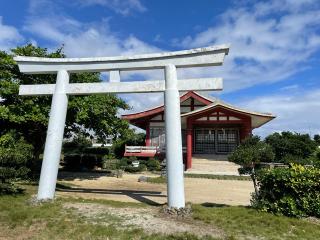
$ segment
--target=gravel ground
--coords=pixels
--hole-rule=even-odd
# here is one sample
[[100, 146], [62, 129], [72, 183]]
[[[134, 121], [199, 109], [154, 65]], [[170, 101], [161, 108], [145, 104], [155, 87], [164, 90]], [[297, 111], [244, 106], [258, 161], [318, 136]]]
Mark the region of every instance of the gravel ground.
[[[97, 175], [91, 174], [87, 176], [86, 173], [72, 173], [72, 178], [68, 177], [60, 178], [60, 181], [73, 184], [71, 189], [60, 189], [56, 192], [58, 196], [80, 197], [86, 198], [104, 199], [127, 202], [145, 202], [154, 205], [163, 204], [167, 202], [166, 189], [166, 184], [154, 184], [146, 182], [138, 182], [138, 177], [145, 174], [124, 174], [123, 178], [108, 177], [100, 174]], [[249, 205], [251, 196], [250, 195], [254, 190], [251, 181], [222, 180], [191, 178], [185, 178], [185, 193], [187, 202], [202, 204], [207, 203], [211, 203], [233, 205]], [[157, 175], [148, 174], [147, 176], [157, 177]]]
[[158, 208], [151, 207], [141, 208], [116, 208], [94, 203], [67, 203], [63, 205], [67, 209], [71, 209], [86, 218], [87, 221], [93, 223], [93, 224], [112, 225], [119, 229], [127, 229], [129, 228], [134, 229], [138, 228], [143, 230], [148, 233], [172, 234], [188, 232], [200, 236], [208, 235], [216, 237], [220, 237], [224, 235], [222, 231], [215, 228], [211, 225], [208, 225], [202, 222], [190, 219], [179, 219], [166, 216], [160, 213]]

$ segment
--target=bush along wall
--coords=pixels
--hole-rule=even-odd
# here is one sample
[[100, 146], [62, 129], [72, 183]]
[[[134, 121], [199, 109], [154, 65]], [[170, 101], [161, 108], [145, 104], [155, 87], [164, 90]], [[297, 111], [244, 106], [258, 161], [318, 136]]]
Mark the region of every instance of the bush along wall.
[[289, 168], [284, 168], [266, 169], [260, 170], [257, 174], [257, 179], [259, 186], [259, 193], [254, 195], [252, 199], [252, 206], [261, 210], [295, 217], [302, 217], [311, 216], [320, 217], [320, 169], [312, 167], [305, 167], [301, 165], [291, 164]]
[[103, 167], [103, 156], [104, 156], [109, 153], [109, 149], [106, 147], [84, 147], [86, 148], [78, 149], [72, 149], [69, 151], [65, 151], [64, 155], [64, 159], [62, 164], [65, 170], [71, 171], [75, 171], [92, 170], [96, 167], [101, 168]]

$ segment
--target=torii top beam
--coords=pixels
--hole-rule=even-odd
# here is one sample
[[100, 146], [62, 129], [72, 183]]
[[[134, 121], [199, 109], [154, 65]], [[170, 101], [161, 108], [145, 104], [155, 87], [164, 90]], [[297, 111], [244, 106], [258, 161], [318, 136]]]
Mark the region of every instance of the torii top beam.
[[159, 53], [128, 56], [106, 57], [84, 58], [43, 58], [19, 56], [15, 57], [14, 59], [19, 65], [20, 72], [32, 74], [56, 73], [60, 70], [65, 70], [71, 73], [74, 72], [89, 72], [120, 71], [136, 70], [157, 69], [163, 69], [166, 65], [171, 64], [175, 65], [178, 68], [195, 67], [208, 66], [217, 66], [222, 65], [225, 55], [227, 55], [229, 51], [229, 45], [225, 44], [224, 45], [212, 46], [180, 51]]

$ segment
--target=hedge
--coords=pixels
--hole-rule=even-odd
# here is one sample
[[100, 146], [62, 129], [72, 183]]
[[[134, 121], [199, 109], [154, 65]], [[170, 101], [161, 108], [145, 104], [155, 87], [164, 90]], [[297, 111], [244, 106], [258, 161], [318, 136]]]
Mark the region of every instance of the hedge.
[[311, 216], [320, 217], [320, 169], [313, 167], [307, 167], [295, 164], [291, 164], [289, 168], [262, 169], [257, 175], [257, 179], [259, 186], [259, 194], [253, 196], [252, 202], [252, 206], [267, 212], [279, 213], [288, 216], [300, 217]]

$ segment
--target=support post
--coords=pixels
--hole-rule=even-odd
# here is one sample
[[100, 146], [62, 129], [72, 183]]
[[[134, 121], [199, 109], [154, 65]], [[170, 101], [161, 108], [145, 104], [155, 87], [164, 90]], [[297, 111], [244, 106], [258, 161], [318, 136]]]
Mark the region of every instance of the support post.
[[49, 121], [45, 146], [43, 161], [41, 171], [37, 200], [46, 199], [53, 199], [54, 197], [61, 152], [61, 150], [64, 130], [67, 110], [68, 101], [68, 97], [66, 93], [66, 88], [69, 83], [69, 73], [65, 70], [59, 70], [57, 74], [57, 79], [54, 94], [53, 94]]
[[150, 123], [148, 123], [146, 127], [146, 146], [151, 146], [150, 131]]
[[177, 79], [176, 67], [171, 64], [166, 66], [165, 67], [165, 94], [164, 98], [165, 108], [165, 129], [166, 151], [167, 177], [167, 190], [168, 206], [170, 207], [181, 208], [185, 207], [184, 180], [183, 161], [181, 130], [180, 104], [180, 100], [179, 93], [177, 87], [178, 82]]
[[191, 168], [192, 166], [192, 139], [193, 135], [192, 137], [193, 131], [191, 122], [188, 118], [187, 120], [187, 157], [186, 166], [186, 170]]

